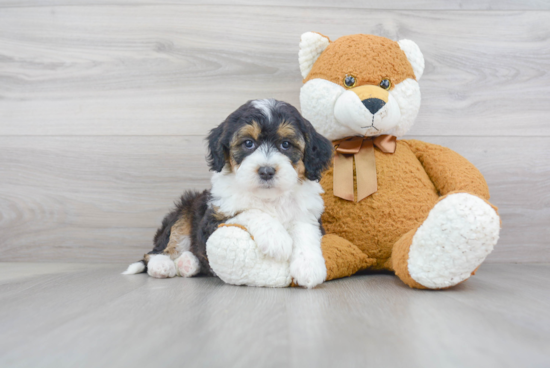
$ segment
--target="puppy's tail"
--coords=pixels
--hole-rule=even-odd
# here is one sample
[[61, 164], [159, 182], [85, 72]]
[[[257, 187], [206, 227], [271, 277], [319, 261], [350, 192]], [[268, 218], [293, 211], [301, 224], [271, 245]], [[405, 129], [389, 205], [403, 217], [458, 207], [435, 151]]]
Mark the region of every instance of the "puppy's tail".
[[128, 266], [127, 270], [122, 273], [124, 275], [129, 275], [141, 273], [145, 271], [146, 269], [146, 265], [144, 260], [143, 260], [133, 263]]

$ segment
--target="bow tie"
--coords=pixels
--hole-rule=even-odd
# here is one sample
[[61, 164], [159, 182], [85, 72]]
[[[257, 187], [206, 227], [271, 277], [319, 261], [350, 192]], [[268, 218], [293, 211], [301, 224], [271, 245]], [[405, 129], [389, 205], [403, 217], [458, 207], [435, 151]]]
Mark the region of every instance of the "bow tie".
[[377, 179], [374, 146], [378, 147], [383, 153], [394, 153], [396, 149], [396, 137], [389, 135], [383, 135], [376, 137], [350, 137], [339, 140], [333, 142], [336, 151], [334, 159], [333, 188], [334, 195], [345, 200], [354, 201], [353, 166], [353, 159], [355, 156], [355, 161], [357, 184], [357, 202], [369, 196], [377, 191]]

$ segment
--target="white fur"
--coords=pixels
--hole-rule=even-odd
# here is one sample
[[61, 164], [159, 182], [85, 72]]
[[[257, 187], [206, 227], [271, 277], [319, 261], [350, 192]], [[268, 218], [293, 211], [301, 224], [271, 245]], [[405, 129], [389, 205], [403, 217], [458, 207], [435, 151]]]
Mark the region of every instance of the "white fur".
[[227, 222], [229, 224], [239, 224], [245, 226], [253, 237], [259, 249], [266, 255], [279, 261], [285, 261], [289, 259], [292, 253], [293, 244], [293, 240], [290, 236], [287, 230], [278, 219], [263, 211], [258, 209], [250, 209], [241, 213]]
[[148, 273], [151, 277], [160, 278], [167, 278], [176, 277], [177, 273], [176, 267], [174, 262], [169, 256], [160, 254], [158, 255], [151, 255], [149, 261], [147, 265]]
[[[255, 196], [265, 198], [274, 198], [286, 192], [298, 183], [298, 174], [292, 165], [289, 158], [278, 151], [275, 147], [265, 144], [259, 147], [251, 154], [243, 160], [234, 173], [235, 183], [241, 191], [251, 191]], [[268, 182], [262, 180], [258, 174], [258, 169], [263, 166], [270, 166], [276, 169], [276, 173], [273, 179]]]
[[422, 77], [425, 66], [425, 63], [423, 55], [418, 46], [414, 41], [405, 39], [397, 41], [402, 51], [406, 54], [407, 58], [411, 65], [417, 81]]
[[300, 221], [294, 224], [289, 230], [294, 242], [294, 247], [290, 263], [290, 273], [295, 281], [300, 285], [308, 288], [312, 288], [326, 280], [327, 273], [325, 261], [323, 257], [320, 245], [322, 236], [320, 231], [318, 221], [312, 221], [308, 222]]
[[337, 100], [334, 109], [334, 116], [339, 123], [347, 126], [354, 131], [356, 135], [369, 136], [373, 136], [381, 134], [393, 128], [400, 123], [401, 116], [400, 109], [394, 97], [390, 93], [388, 97], [388, 102], [379, 110], [374, 115], [364, 106], [357, 94], [350, 90], [346, 90]]
[[182, 236], [179, 240], [176, 247], [176, 254], [177, 254], [176, 258], [177, 258], [182, 254], [185, 252], [190, 250], [191, 243], [191, 239], [190, 236]]
[[258, 109], [267, 117], [268, 121], [271, 121], [272, 117], [272, 109], [276, 107], [278, 103], [279, 102], [273, 99], [260, 99], [252, 101], [252, 105], [256, 108]]
[[122, 273], [124, 275], [138, 274], [144, 271], [145, 270], [145, 266], [143, 262], [139, 261], [141, 262], [136, 262], [129, 265], [127, 269], [127, 270]]
[[384, 132], [384, 134], [389, 134], [398, 137], [404, 136], [410, 129], [414, 123], [420, 108], [421, 102], [421, 97], [420, 88], [418, 82], [409, 78], [398, 84], [390, 91], [390, 95], [396, 103], [400, 110], [401, 117], [397, 125], [390, 129]]
[[343, 137], [356, 135], [373, 136], [384, 134], [391, 134], [401, 138], [412, 126], [420, 108], [421, 98], [419, 84], [413, 79], [409, 78], [398, 84], [389, 93], [388, 103], [373, 116], [355, 93], [335, 83], [322, 79], [312, 79], [302, 86], [300, 96], [302, 115], [309, 120], [318, 132], [330, 140], [339, 139]]
[[[207, 253], [226, 252], [231, 259], [256, 254], [254, 249], [248, 249], [246, 244], [256, 248], [270, 260], [267, 264], [287, 261], [290, 256], [290, 274], [298, 284], [310, 288], [322, 283], [326, 277], [326, 268], [320, 247], [321, 236], [318, 221], [324, 209], [324, 205], [320, 195], [323, 191], [319, 183], [307, 180], [300, 180], [288, 157], [267, 146], [260, 146], [255, 152], [244, 160], [235, 173], [225, 170], [212, 176], [212, 198], [211, 205], [217, 207], [219, 211], [234, 217], [227, 223], [235, 223], [246, 227], [254, 238], [253, 244], [247, 241], [242, 245], [243, 239], [227, 242], [215, 233], [227, 233], [223, 228], [216, 230], [207, 243]], [[259, 179], [257, 172], [259, 167], [265, 165], [277, 166], [277, 170], [273, 183], [268, 186]], [[211, 262], [211, 267], [219, 277], [225, 271]], [[245, 259], [242, 264], [254, 264], [257, 260]], [[268, 280], [257, 280], [257, 284], [268, 285]], [[234, 242], [241, 243], [240, 247], [230, 248]]]
[[218, 277], [227, 283], [237, 285], [244, 285], [262, 287], [288, 287], [291, 283], [291, 279], [288, 260], [282, 261], [278, 261], [267, 256], [259, 250], [254, 240], [252, 240], [249, 233], [237, 227], [221, 227], [214, 232], [209, 238], [207, 242], [207, 252], [210, 265]]
[[301, 114], [310, 121], [317, 131], [319, 133], [330, 140], [334, 140], [343, 137], [355, 135], [355, 131], [347, 126], [337, 122], [334, 116], [334, 107], [338, 98], [347, 90], [344, 87], [323, 79], [312, 79], [302, 86], [300, 93]]
[[301, 73], [303, 78], [306, 78], [311, 70], [313, 65], [320, 55], [326, 48], [330, 43], [329, 39], [317, 33], [311, 32], [307, 32], [302, 34], [299, 46], [299, 62]]
[[491, 252], [499, 237], [500, 219], [492, 207], [478, 197], [464, 193], [457, 193], [449, 196], [436, 204], [430, 212], [428, 217], [419, 228], [414, 236], [409, 252], [408, 271], [414, 280], [426, 287], [435, 289], [453, 286], [470, 277], [471, 273], [478, 267]]
[[198, 258], [189, 251], [184, 251], [175, 261], [176, 266], [178, 275], [185, 277], [190, 277], [194, 276], [200, 272], [200, 264]]

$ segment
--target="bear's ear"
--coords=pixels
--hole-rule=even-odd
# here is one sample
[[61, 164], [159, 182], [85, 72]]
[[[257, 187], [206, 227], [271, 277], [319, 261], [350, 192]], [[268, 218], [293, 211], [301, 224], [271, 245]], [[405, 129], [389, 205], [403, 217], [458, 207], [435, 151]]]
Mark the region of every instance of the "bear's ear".
[[399, 46], [405, 54], [412, 67], [417, 81], [420, 79], [423, 73], [425, 65], [423, 55], [420, 49], [416, 43], [410, 40], [404, 39], [399, 41], [398, 42]]
[[311, 70], [313, 65], [322, 52], [326, 49], [330, 42], [329, 38], [318, 33], [312, 32], [307, 32], [302, 34], [299, 46], [299, 60], [300, 70], [303, 78], [306, 78]]

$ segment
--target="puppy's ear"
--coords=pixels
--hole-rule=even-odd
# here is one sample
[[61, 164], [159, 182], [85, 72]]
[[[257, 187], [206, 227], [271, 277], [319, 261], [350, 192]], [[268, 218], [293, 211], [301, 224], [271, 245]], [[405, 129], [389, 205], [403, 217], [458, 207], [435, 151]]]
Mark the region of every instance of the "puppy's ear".
[[207, 138], [209, 152], [207, 158], [208, 165], [210, 170], [213, 171], [220, 172], [225, 165], [226, 161], [226, 156], [224, 146], [222, 141], [224, 133], [224, 128], [225, 122], [217, 127], [211, 130]]
[[333, 155], [333, 147], [331, 142], [320, 134], [316, 132], [312, 125], [309, 121], [302, 117], [301, 119], [303, 124], [306, 143], [305, 146], [304, 158], [305, 174], [306, 178], [313, 181], [320, 181], [323, 172], [330, 166]]

